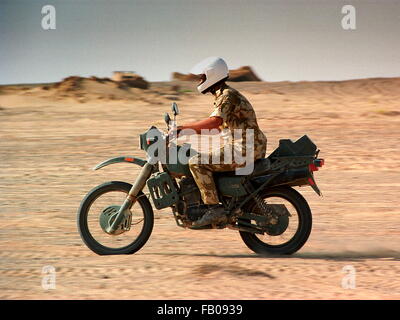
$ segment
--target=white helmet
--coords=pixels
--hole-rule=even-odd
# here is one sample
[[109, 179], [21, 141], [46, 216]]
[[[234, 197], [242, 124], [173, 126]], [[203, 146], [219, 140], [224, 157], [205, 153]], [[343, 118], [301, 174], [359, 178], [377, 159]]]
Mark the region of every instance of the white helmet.
[[200, 93], [202, 93], [216, 83], [224, 78], [228, 77], [229, 73], [228, 67], [226, 63], [222, 58], [218, 57], [210, 57], [205, 59], [196, 65], [191, 69], [190, 73], [197, 75], [205, 75], [205, 76], [197, 87]]

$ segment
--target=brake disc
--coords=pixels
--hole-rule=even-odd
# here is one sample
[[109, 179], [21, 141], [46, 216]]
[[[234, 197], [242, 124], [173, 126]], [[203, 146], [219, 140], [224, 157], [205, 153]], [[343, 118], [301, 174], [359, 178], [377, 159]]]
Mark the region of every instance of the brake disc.
[[281, 234], [285, 232], [288, 227], [290, 214], [285, 205], [283, 204], [265, 204], [272, 210], [271, 214], [275, 219], [274, 224], [268, 224], [264, 226], [263, 226], [268, 235], [275, 236], [281, 235]]
[[127, 209], [125, 213], [124, 211], [124, 218], [122, 222], [114, 232], [110, 233], [106, 231], [113, 222], [115, 219], [120, 209], [120, 206], [115, 205], [111, 205], [111, 206], [106, 207], [101, 213], [99, 217], [99, 222], [102, 229], [105, 233], [112, 235], [118, 235], [130, 230], [131, 223], [132, 219], [132, 215], [130, 211], [128, 210]]

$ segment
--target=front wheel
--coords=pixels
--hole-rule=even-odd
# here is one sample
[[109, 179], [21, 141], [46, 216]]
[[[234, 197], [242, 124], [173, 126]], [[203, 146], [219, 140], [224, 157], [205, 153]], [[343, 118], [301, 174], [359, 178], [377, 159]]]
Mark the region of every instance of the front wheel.
[[[260, 197], [266, 204], [285, 205], [286, 209], [289, 214], [288, 218], [284, 224], [284, 229], [277, 232], [267, 232], [263, 235], [242, 231], [240, 231], [240, 236], [248, 248], [259, 254], [292, 254], [300, 249], [307, 241], [312, 229], [312, 214], [307, 202], [302, 195], [292, 188], [288, 187], [278, 187], [265, 190], [261, 192]], [[263, 214], [256, 201], [252, 199], [246, 206], [245, 211], [259, 214]], [[247, 220], [247, 223], [254, 222]]]
[[77, 219], [78, 229], [81, 237], [85, 244], [94, 252], [100, 255], [132, 254], [142, 248], [149, 238], [153, 229], [154, 219], [153, 211], [150, 203], [146, 196], [141, 192], [138, 195], [136, 202], [132, 204], [128, 211], [129, 219], [126, 219], [124, 227], [119, 229], [116, 233], [112, 235], [104, 231], [104, 222], [109, 212], [113, 210], [118, 210], [126, 198], [132, 186], [132, 185], [124, 182], [112, 181], [103, 184], [91, 190], [83, 200], [78, 211]]

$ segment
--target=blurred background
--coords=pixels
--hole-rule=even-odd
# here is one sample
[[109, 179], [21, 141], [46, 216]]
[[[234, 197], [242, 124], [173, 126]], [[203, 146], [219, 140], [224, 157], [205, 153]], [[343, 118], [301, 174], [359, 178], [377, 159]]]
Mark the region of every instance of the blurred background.
[[[388, 77], [397, 76], [400, 69], [400, 45], [398, 39], [400, 2], [390, 0], [376, 1], [362, 0], [358, 1], [252, 0], [223, 0], [219, 1], [207, 0], [137, 0], [97, 1], [81, 0], [77, 1], [3, 0], [0, 5], [0, 84], [15, 83], [54, 82], [71, 75], [105, 77], [115, 70], [134, 70], [150, 81], [165, 81], [170, 79], [171, 70], [186, 74], [197, 61], [209, 56], [223, 56], [233, 69], [250, 64], [264, 81], [337, 80], [371, 77]], [[41, 13], [42, 7], [49, 4], [55, 7], [56, 13], [56, 30], [43, 30], [41, 22], [46, 15]], [[343, 30], [342, 21], [346, 14], [342, 13], [344, 5], [352, 5], [355, 9], [355, 30]]]

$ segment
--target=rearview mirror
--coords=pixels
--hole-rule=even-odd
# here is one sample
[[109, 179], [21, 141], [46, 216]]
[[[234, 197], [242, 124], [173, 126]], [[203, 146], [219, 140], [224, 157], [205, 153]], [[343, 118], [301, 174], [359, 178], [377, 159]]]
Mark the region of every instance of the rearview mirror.
[[167, 125], [169, 125], [169, 124], [171, 120], [171, 119], [168, 113], [165, 113], [164, 115], [164, 119]]
[[177, 104], [175, 103], [177, 102], [173, 102], [172, 107], [172, 111], [174, 115], [174, 116], [179, 115], [179, 109]]

